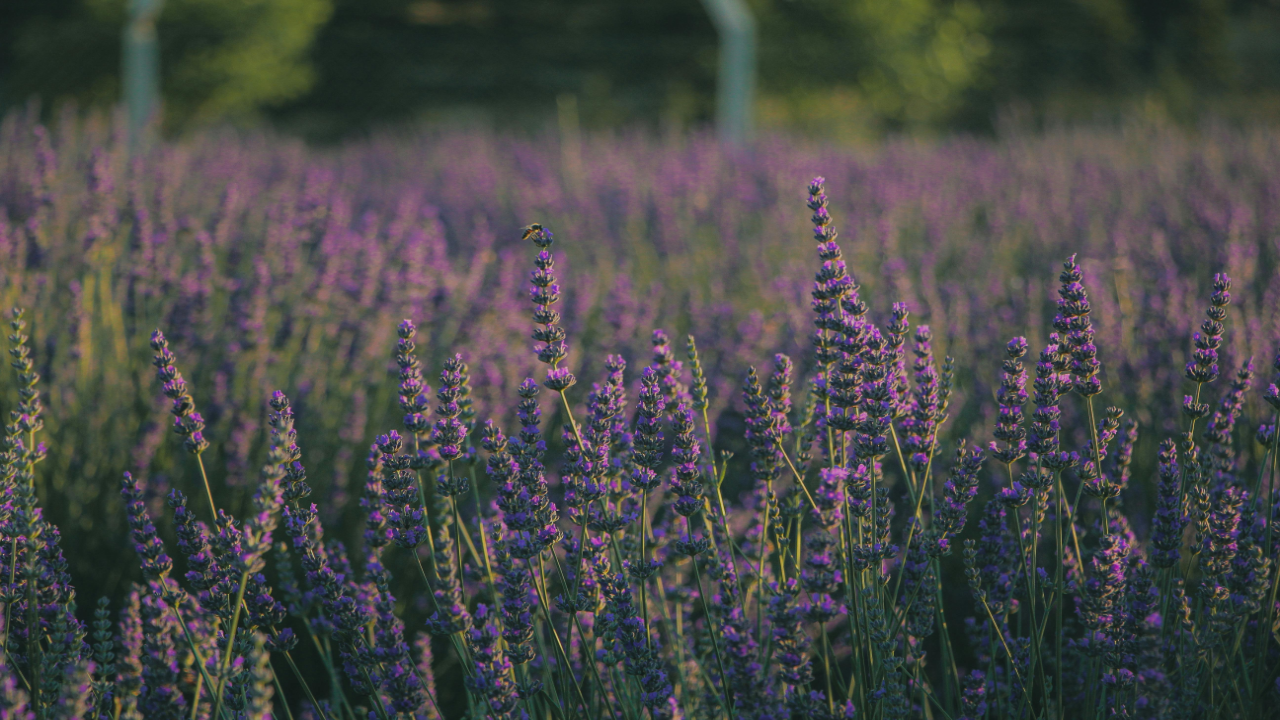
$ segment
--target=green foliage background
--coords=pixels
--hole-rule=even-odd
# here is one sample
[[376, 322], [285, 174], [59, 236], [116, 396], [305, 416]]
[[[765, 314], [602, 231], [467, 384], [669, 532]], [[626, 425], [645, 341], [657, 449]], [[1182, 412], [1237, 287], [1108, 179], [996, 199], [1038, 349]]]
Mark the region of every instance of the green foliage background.
[[[165, 118], [172, 131], [218, 119], [262, 119], [320, 138], [342, 137], [380, 124], [432, 117], [510, 125], [539, 125], [555, 115], [592, 129], [641, 123], [657, 128], [681, 128], [709, 121], [714, 105], [717, 36], [699, 0], [167, 0], [160, 20]], [[1005, 116], [1026, 119], [1089, 117], [1133, 110], [1192, 120], [1208, 111], [1220, 115], [1275, 116], [1280, 107], [1280, 0], [749, 0], [760, 26], [760, 116], [763, 126], [868, 136], [898, 130], [991, 129]], [[0, 5], [0, 106], [19, 105], [39, 96], [48, 108], [69, 97], [87, 105], [109, 105], [118, 94], [119, 44], [126, 0], [8, 0]]]
[[[261, 109], [298, 99], [315, 85], [315, 71], [310, 55], [317, 31], [332, 15], [332, 0], [165, 0], [157, 29], [161, 45], [164, 110], [167, 123], [175, 129], [216, 119], [248, 117]], [[8, 51], [0, 72], [4, 100], [13, 105], [33, 96], [55, 101], [72, 98], [89, 105], [108, 105], [119, 95], [120, 47], [128, 0], [10, 0], [0, 12], [0, 39]]]

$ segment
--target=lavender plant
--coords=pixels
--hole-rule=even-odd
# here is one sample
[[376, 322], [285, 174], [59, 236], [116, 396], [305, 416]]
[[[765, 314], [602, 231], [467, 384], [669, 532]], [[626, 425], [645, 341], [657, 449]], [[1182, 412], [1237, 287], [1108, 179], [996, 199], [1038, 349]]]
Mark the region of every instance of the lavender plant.
[[[1255, 365], [1237, 355], [1263, 335], [1258, 309], [1237, 310], [1228, 273], [1215, 274], [1199, 333], [1177, 318], [1145, 333], [1187, 329], [1178, 340], [1114, 330], [1118, 301], [1082, 254], [1064, 261], [1051, 323], [993, 343], [994, 332], [960, 333], [935, 288], [888, 284], [908, 297], [925, 292], [928, 324], [913, 326], [909, 301], [883, 302], [863, 241], [842, 249], [823, 178], [807, 185], [816, 254], [809, 315], [795, 313], [796, 286], [777, 317], [813, 326], [806, 351], [770, 354], [724, 337], [703, 317], [679, 361], [665, 331], [643, 336], [652, 361], [629, 378], [626, 358], [643, 310], [583, 309], [589, 273], [565, 270], [592, 250], [574, 243], [557, 259], [548, 226], [528, 225], [521, 238], [535, 247], [524, 306], [479, 303], [498, 319], [429, 314], [424, 288], [480, 287], [491, 270], [426, 278], [426, 257], [387, 258], [384, 251], [441, 253], [404, 228], [352, 230], [329, 176], [307, 173], [296, 198], [257, 216], [285, 253], [231, 263], [254, 267], [255, 280], [230, 291], [213, 282], [240, 246], [225, 237], [246, 221], [240, 191], [228, 189], [212, 230], [173, 219], [172, 187], [128, 191], [137, 237], [114, 246], [111, 165], [101, 153], [90, 163], [83, 245], [91, 256], [77, 308], [119, 308], [118, 368], [130, 367], [129, 324], [155, 319], [174, 331], [150, 335], [156, 385], [180, 441], [149, 431], [120, 487], [125, 531], [139, 582], [81, 618], [59, 532], [44, 510], [67, 466], [40, 474], [49, 451], [36, 438], [53, 412], [42, 401], [42, 354], [65, 359], [58, 345], [32, 343], [21, 311], [12, 315], [13, 405], [0, 458], [0, 718], [623, 718], [1269, 718], [1279, 691], [1276, 462], [1280, 441], [1280, 350], [1266, 389], [1254, 389]], [[58, 222], [56, 194], [44, 190], [22, 210], [21, 278], [53, 270], [48, 224]], [[341, 470], [312, 487], [312, 457], [333, 467], [349, 445], [367, 448], [355, 502], [345, 502]], [[310, 297], [338, 286], [363, 313], [331, 316], [323, 298], [295, 314], [292, 293]], [[1145, 392], [1172, 391], [1172, 346], [1189, 349], [1177, 401], [1137, 402]], [[482, 344], [505, 342], [520, 327], [537, 345], [507, 365]], [[237, 348], [220, 348], [203, 323], [226, 312], [239, 324]], [[258, 395], [283, 364], [296, 363], [300, 393]], [[510, 297], [520, 290], [514, 249], [494, 271]], [[80, 354], [103, 352], [104, 325], [76, 332]], [[110, 270], [123, 251], [140, 262], [118, 293]], [[727, 380], [730, 353], [770, 362]], [[1156, 359], [1164, 369], [1147, 389], [1123, 386]], [[362, 249], [363, 269], [336, 262], [349, 242]], [[55, 162], [44, 147], [35, 172], [45, 189]], [[204, 250], [188, 268], [171, 247], [184, 242]], [[399, 385], [361, 379], [375, 369], [397, 368]], [[245, 477], [255, 442], [266, 449], [255, 481]], [[40, 300], [42, 290], [6, 278], [14, 293]], [[50, 406], [79, 401], [55, 381]], [[423, 373], [440, 368], [434, 405]], [[1176, 423], [1151, 414], [1173, 405], [1184, 413]], [[991, 403], [960, 393], [990, 386]], [[160, 310], [171, 293], [184, 299], [180, 310]], [[207, 353], [219, 362], [178, 369]], [[390, 307], [415, 313], [397, 326]], [[718, 408], [738, 407], [738, 428]], [[1234, 375], [1219, 369], [1230, 346]]]

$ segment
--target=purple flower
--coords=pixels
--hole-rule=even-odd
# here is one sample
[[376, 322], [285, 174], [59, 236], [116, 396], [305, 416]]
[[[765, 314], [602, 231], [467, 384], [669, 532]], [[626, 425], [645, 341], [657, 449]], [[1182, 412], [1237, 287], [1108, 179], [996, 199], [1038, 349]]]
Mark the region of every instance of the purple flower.
[[[517, 408], [521, 426], [519, 436], [511, 442], [513, 458], [518, 473], [513, 484], [504, 483], [499, 486], [499, 507], [504, 511], [504, 522], [513, 534], [508, 540], [510, 551], [515, 558], [528, 559], [551, 547], [560, 538], [557, 507], [548, 497], [548, 486], [542, 461], [546, 447], [539, 430], [540, 412], [536, 398], [539, 386], [529, 377], [517, 388], [521, 399]], [[492, 446], [491, 453], [500, 454], [501, 445], [498, 434], [488, 437]], [[497, 462], [500, 466], [503, 462], [500, 457]]]
[[675, 434], [672, 453], [673, 466], [670, 484], [671, 490], [677, 497], [673, 507], [676, 513], [687, 518], [701, 510], [703, 506], [701, 471], [697, 464], [701, 452], [699, 444], [694, 433], [694, 421], [691, 408], [682, 401], [671, 417]]
[[769, 602], [768, 617], [772, 626], [772, 635], [775, 646], [774, 659], [778, 666], [779, 677], [792, 686], [803, 687], [813, 679], [811, 663], [808, 653], [810, 640], [804, 629], [805, 613], [798, 601], [799, 585], [794, 578], [790, 578], [784, 583], [772, 583], [770, 587], [771, 597]]
[[652, 334], [653, 360], [652, 367], [658, 375], [664, 399], [663, 410], [668, 413], [674, 412], [680, 401], [689, 401], [689, 390], [680, 380], [683, 364], [676, 359], [667, 334], [659, 328]]
[[818, 255], [822, 263], [815, 277], [812, 293], [814, 311], [817, 315], [814, 341], [816, 358], [820, 365], [829, 367], [841, 358], [836, 347], [838, 336], [829, 334], [830, 331], [840, 332], [842, 328], [841, 303], [856, 287], [846, 270], [839, 246], [835, 242], [837, 235], [827, 208], [828, 201], [824, 189], [825, 178], [817, 177], [810, 182], [808, 189], [808, 207], [813, 213], [812, 218], [814, 239], [818, 244]]
[[765, 485], [778, 478], [781, 458], [777, 445], [781, 434], [772, 407], [772, 401], [763, 391], [755, 368], [751, 367], [743, 384], [742, 396], [744, 400], [746, 429], [744, 435], [749, 448], [749, 467], [756, 484]]
[[839, 568], [844, 564], [836, 540], [827, 530], [817, 529], [809, 534], [805, 541], [804, 567], [801, 572], [801, 585], [808, 594], [810, 599], [805, 609], [805, 613], [810, 622], [825, 623], [846, 610], [834, 601], [832, 595], [836, 594], [843, 583], [843, 573]]
[[1108, 455], [1108, 447], [1115, 439], [1121, 426], [1120, 419], [1124, 412], [1118, 407], [1108, 407], [1103, 418], [1098, 421], [1096, 432], [1097, 445], [1093, 439], [1088, 441], [1082, 454], [1084, 459], [1080, 466], [1078, 473], [1083, 484], [1083, 492], [1087, 495], [1105, 500], [1116, 497], [1122, 488], [1115, 478], [1108, 476], [1098, 464], [1096, 459]]
[[1238, 488], [1230, 487], [1222, 490], [1216, 494], [1214, 505], [1208, 519], [1208, 531], [1201, 540], [1200, 555], [1200, 566], [1206, 577], [1216, 578], [1227, 573], [1238, 549], [1237, 541], [1242, 507], [1246, 493]]
[[413, 340], [417, 328], [411, 320], [406, 319], [397, 327], [398, 341], [395, 359], [400, 369], [399, 404], [405, 414], [403, 421], [407, 431], [420, 437], [426, 434], [429, 427], [429, 422], [426, 416], [429, 408], [428, 395], [431, 389], [422, 381], [420, 365], [415, 355], [416, 346]]
[[890, 450], [887, 435], [893, 410], [892, 363], [894, 359], [894, 352], [878, 330], [871, 327], [866, 337], [863, 359], [865, 363], [862, 370], [862, 418], [857, 424], [854, 445], [854, 453], [861, 462], [872, 462], [888, 454]]
[[125, 503], [129, 526], [136, 551], [139, 556], [144, 575], [148, 580], [163, 581], [172, 569], [172, 560], [165, 552], [151, 520], [146, 511], [144, 493], [130, 473], [125, 472], [122, 480], [121, 493]]
[[403, 623], [394, 615], [395, 599], [389, 588], [390, 576], [377, 560], [372, 560], [366, 569], [366, 573], [376, 587], [374, 641], [370, 650], [371, 658], [380, 668], [377, 675], [382, 687], [382, 691], [390, 700], [390, 707], [398, 714], [425, 714], [428, 710], [426, 691], [417, 675], [408, 647], [403, 638], [404, 630]]
[[384, 472], [383, 457], [377, 442], [371, 444], [366, 461], [367, 472], [365, 485], [361, 494], [360, 505], [366, 515], [364, 542], [371, 552], [376, 552], [387, 545], [392, 537], [385, 512], [387, 509], [384, 484], [382, 478]]
[[935, 512], [933, 523], [930, 530], [933, 547], [930, 552], [943, 555], [948, 551], [950, 540], [962, 531], [966, 522], [968, 505], [977, 494], [978, 474], [984, 461], [982, 450], [978, 448], [967, 449], [963, 441], [957, 449], [956, 462], [948, 479], [944, 486], [942, 501]]
[[927, 468], [935, 450], [937, 427], [943, 416], [940, 377], [934, 362], [931, 343], [932, 335], [929, 325], [921, 325], [916, 328], [913, 369], [915, 378], [915, 389], [900, 424], [902, 432], [902, 448], [914, 472], [921, 473]]
[[1078, 610], [1082, 624], [1089, 633], [1084, 640], [1086, 650], [1090, 652], [1101, 652], [1100, 644], [1107, 636], [1114, 642], [1115, 632], [1123, 619], [1120, 615], [1123, 609], [1121, 604], [1126, 585], [1125, 564], [1129, 551], [1128, 543], [1119, 535], [1105, 535], [1099, 541], [1099, 546], [1090, 562], [1090, 568]]
[[672, 708], [669, 701], [672, 697], [672, 688], [661, 659], [659, 640], [647, 633], [645, 624], [634, 604], [629, 586], [622, 574], [616, 574], [601, 584], [607, 607], [601, 617], [602, 633], [613, 646], [614, 656], [621, 660], [626, 674], [636, 678], [641, 688], [640, 703], [648, 708], [655, 720], [672, 718]]
[[1240, 368], [1233, 379], [1229, 390], [1222, 398], [1218, 408], [1214, 411], [1207, 424], [1204, 437], [1210, 442], [1209, 457], [1213, 468], [1215, 484], [1224, 485], [1235, 481], [1235, 451], [1233, 445], [1233, 431], [1236, 422], [1243, 410], [1245, 393], [1248, 389], [1254, 373], [1253, 361], [1249, 358]]
[[156, 352], [153, 361], [164, 394], [172, 401], [171, 412], [174, 417], [174, 430], [184, 439], [184, 447], [192, 454], [199, 455], [208, 448], [209, 442], [203, 437], [204, 419], [195, 409], [195, 405], [183, 376], [174, 364], [175, 357], [168, 347], [168, 342], [163, 333], [157, 329], [152, 334], [150, 343], [152, 348]]
[[186, 701], [178, 686], [179, 669], [174, 639], [176, 622], [172, 610], [161, 598], [163, 580], [151, 582], [151, 592], [142, 596], [140, 614], [142, 622], [141, 686], [138, 707], [144, 717], [162, 720], [178, 720], [186, 717]]
[[1222, 322], [1226, 316], [1226, 308], [1231, 299], [1229, 291], [1231, 280], [1226, 274], [1220, 273], [1214, 276], [1214, 292], [1206, 312], [1207, 318], [1201, 325], [1201, 331], [1193, 335], [1194, 350], [1191, 361], [1186, 364], [1186, 377], [1200, 385], [1213, 381], [1218, 375], [1218, 351], [1222, 340], [1223, 326]]
[[559, 299], [560, 287], [555, 283], [553, 258], [549, 249], [553, 242], [552, 233], [537, 222], [524, 229], [522, 239], [531, 240], [540, 250], [535, 259], [535, 270], [530, 274], [532, 286], [530, 297], [536, 308], [532, 317], [538, 326], [533, 333], [533, 339], [544, 344], [536, 348], [539, 361], [551, 366], [545, 384], [549, 389], [560, 392], [573, 385], [576, 380], [568, 370], [557, 366], [568, 354], [565, 329], [559, 326], [560, 314], [551, 308]]
[[844, 518], [845, 494], [844, 484], [849, 476], [849, 470], [845, 468], [822, 468], [819, 473], [819, 482], [813, 493], [814, 501], [817, 507], [813, 511], [813, 518], [819, 525], [829, 531], [842, 522]]
[[489, 608], [483, 604], [479, 604], [474, 615], [475, 626], [467, 632], [467, 640], [475, 659], [474, 673], [467, 678], [467, 684], [471, 691], [488, 705], [488, 716], [498, 720], [511, 717], [518, 704], [512, 663], [507, 659], [499, 641], [499, 632], [491, 621]]
[[1175, 566], [1181, 557], [1179, 551], [1186, 522], [1186, 518], [1181, 506], [1180, 483], [1180, 471], [1177, 460], [1177, 449], [1173, 440], [1164, 440], [1160, 447], [1158, 470], [1159, 478], [1157, 504], [1153, 522], [1151, 541], [1152, 545], [1152, 562], [1157, 568], [1166, 569]]
[[793, 363], [789, 357], [783, 354], [775, 354], [774, 359], [774, 370], [769, 379], [766, 388], [766, 393], [769, 397], [771, 402], [771, 412], [774, 418], [778, 433], [783, 437], [793, 432], [790, 422], [790, 416], [792, 407], [791, 394], [791, 387], [794, 369]]
[[[208, 599], [208, 591], [217, 583], [222, 573], [208, 546], [207, 533], [205, 526], [194, 518], [193, 514], [187, 506], [185, 494], [175, 489], [169, 493], [167, 502], [174, 515], [174, 530], [178, 540], [178, 548], [186, 558], [189, 570], [184, 576], [190, 586], [201, 594], [202, 604]], [[205, 609], [212, 611], [216, 608], [211, 606]]]
[[438, 579], [433, 593], [435, 612], [427, 619], [425, 624], [428, 631], [435, 635], [449, 635], [464, 632], [471, 626], [472, 618], [467, 609], [461, 579], [455, 566], [455, 548], [447, 528], [442, 527], [437, 532], [434, 543], [435, 551], [434, 562]]
[[964, 714], [959, 720], [980, 720], [986, 716], [987, 710], [986, 696], [987, 684], [984, 673], [980, 670], [973, 670], [962, 678], [963, 691], [961, 701]]
[[384, 484], [391, 537], [398, 546], [408, 549], [414, 549], [423, 542], [428, 531], [425, 512], [420, 505], [421, 496], [416, 473], [412, 468], [413, 456], [402, 453], [403, 439], [393, 429], [389, 434], [378, 436], [376, 443], [384, 470]]
[[632, 440], [633, 448], [631, 455], [632, 471], [631, 484], [639, 490], [654, 490], [661, 482], [657, 472], [662, 460], [664, 438], [660, 428], [660, 420], [663, 407], [663, 398], [659, 373], [652, 367], [647, 367], [642, 373], [635, 432]]
[[1021, 358], [1025, 356], [1027, 349], [1027, 340], [1022, 337], [1016, 337], [1007, 344], [1007, 358], [1003, 364], [1003, 372], [997, 398], [999, 405], [999, 413], [994, 434], [995, 439], [1006, 444], [1002, 448], [992, 443], [992, 456], [1009, 466], [1027, 453], [1026, 430], [1022, 425], [1023, 406], [1027, 400], [1027, 394], [1025, 389], [1026, 377]]
[[[459, 400], [463, 397], [468, 370], [459, 353], [446, 360], [441, 375], [441, 386], [438, 392], [437, 420], [431, 432], [431, 443], [437, 446], [441, 459], [451, 462], [462, 454], [462, 443], [469, 430], [458, 418], [462, 411]], [[440, 481], [440, 491], [445, 498], [467, 492], [469, 486], [464, 478], [451, 473]]]
[[1028, 431], [1028, 449], [1041, 457], [1041, 462], [1052, 470], [1062, 469], [1054, 460], [1059, 447], [1058, 436], [1060, 429], [1061, 410], [1058, 406], [1061, 396], [1070, 389], [1069, 377], [1059, 374], [1055, 362], [1060, 352], [1059, 335], [1055, 332], [1050, 339], [1050, 343], [1041, 353], [1035, 368], [1034, 393], [1033, 401], [1035, 405]]
[[1090, 397], [1101, 392], [1101, 381], [1097, 376], [1101, 368], [1097, 358], [1097, 348], [1094, 344], [1094, 330], [1089, 316], [1091, 310], [1086, 291], [1083, 285], [1083, 273], [1072, 254], [1064, 263], [1064, 269], [1060, 276], [1062, 286], [1059, 291], [1058, 312], [1053, 321], [1055, 329], [1062, 335], [1071, 358], [1070, 372], [1074, 390], [1083, 397]]

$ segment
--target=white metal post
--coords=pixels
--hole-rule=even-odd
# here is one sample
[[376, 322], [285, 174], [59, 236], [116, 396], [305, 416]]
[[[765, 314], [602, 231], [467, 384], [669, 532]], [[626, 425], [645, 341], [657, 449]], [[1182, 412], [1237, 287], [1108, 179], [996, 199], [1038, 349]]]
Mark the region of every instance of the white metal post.
[[721, 138], [731, 144], [743, 144], [751, 135], [754, 94], [756, 39], [756, 23], [745, 0], [701, 0], [717, 30], [720, 42], [717, 99], [717, 125]]
[[122, 98], [126, 107], [130, 150], [136, 149], [148, 124], [154, 120], [159, 108], [160, 89], [159, 76], [159, 51], [156, 24], [164, 0], [130, 0], [128, 7], [128, 19], [123, 31], [122, 66]]

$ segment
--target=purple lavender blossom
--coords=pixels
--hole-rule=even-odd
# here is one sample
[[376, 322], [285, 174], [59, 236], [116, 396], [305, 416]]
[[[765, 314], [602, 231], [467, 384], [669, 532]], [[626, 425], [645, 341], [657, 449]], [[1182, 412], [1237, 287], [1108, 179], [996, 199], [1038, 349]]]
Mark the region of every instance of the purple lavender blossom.
[[162, 332], [158, 329], [152, 333], [150, 344], [156, 354], [152, 360], [164, 393], [172, 402], [171, 412], [174, 417], [174, 429], [183, 439], [184, 448], [194, 455], [199, 455], [210, 446], [203, 434], [204, 426], [204, 419], [195, 409], [194, 403], [182, 374], [174, 365], [175, 357], [169, 349], [167, 340]]
[[824, 187], [825, 179], [817, 176], [810, 182], [808, 190], [808, 207], [812, 212], [813, 232], [822, 264], [815, 277], [812, 294], [814, 311], [818, 316], [815, 322], [817, 329], [814, 338], [817, 360], [822, 366], [830, 366], [840, 358], [835, 347], [835, 336], [829, 335], [828, 331], [841, 332], [841, 302], [854, 287], [854, 282], [848, 275], [839, 247], [836, 243], [837, 232], [831, 225], [831, 218], [827, 208], [828, 202]]
[[544, 344], [536, 349], [539, 361], [550, 366], [545, 382], [546, 386], [553, 391], [562, 392], [575, 383], [577, 379], [565, 368], [559, 367], [559, 363], [567, 358], [568, 352], [565, 329], [559, 326], [560, 314], [551, 308], [559, 299], [560, 288], [555, 282], [553, 257], [549, 249], [553, 242], [552, 233], [537, 222], [524, 228], [522, 239], [531, 240], [540, 249], [535, 261], [536, 270], [531, 273], [532, 289], [530, 293], [531, 300], [537, 307], [534, 313], [534, 322], [541, 326], [534, 331], [533, 339]]
[[1216, 494], [1214, 505], [1208, 519], [1208, 531], [1201, 540], [1200, 555], [1200, 565], [1206, 577], [1216, 578], [1227, 573], [1238, 549], [1237, 543], [1242, 505], [1247, 493], [1237, 488], [1226, 488]]
[[677, 497], [673, 507], [676, 513], [687, 518], [701, 511], [704, 502], [700, 468], [697, 464], [702, 452], [696, 438], [692, 410], [686, 403], [682, 402], [672, 415], [673, 427], [675, 434], [672, 456], [673, 467], [670, 483], [671, 490]]
[[[511, 504], [509, 513], [504, 507], [504, 522], [516, 535], [509, 539], [509, 549], [514, 557], [528, 559], [553, 546], [560, 536], [557, 507], [548, 497], [548, 484], [545, 478], [542, 460], [546, 447], [539, 430], [540, 412], [536, 397], [538, 390], [537, 383], [530, 378], [522, 382], [518, 389], [521, 400], [518, 406], [521, 429], [518, 437], [511, 442], [512, 454], [518, 470], [514, 484], [503, 483], [499, 490], [502, 498], [513, 497], [519, 505]], [[490, 453], [499, 453], [496, 435], [491, 439], [494, 448]]]
[[984, 461], [982, 450], [977, 448], [967, 449], [963, 442], [957, 449], [956, 462], [948, 479], [944, 486], [942, 502], [935, 512], [929, 535], [932, 546], [929, 551], [935, 554], [946, 554], [950, 546], [950, 540], [961, 532], [965, 526], [969, 504], [977, 494], [978, 484], [978, 474]]
[[663, 410], [667, 413], [674, 412], [681, 401], [689, 401], [689, 390], [680, 380], [684, 364], [676, 359], [667, 334], [659, 328], [653, 332], [652, 340], [653, 358], [652, 367], [658, 375], [664, 399]]
[[1218, 350], [1222, 341], [1223, 326], [1222, 322], [1226, 316], [1226, 308], [1231, 299], [1229, 291], [1231, 280], [1225, 273], [1219, 273], [1214, 276], [1214, 292], [1206, 312], [1207, 318], [1201, 325], [1201, 331], [1193, 334], [1193, 342], [1195, 349], [1192, 354], [1192, 360], [1187, 363], [1185, 373], [1187, 378], [1200, 385], [1211, 382], [1218, 377]]
[[1071, 357], [1071, 378], [1075, 392], [1086, 398], [1099, 394], [1101, 390], [1101, 381], [1097, 376], [1101, 368], [1097, 355], [1098, 350], [1094, 342], [1094, 331], [1090, 315], [1091, 310], [1086, 291], [1082, 283], [1084, 277], [1081, 269], [1075, 261], [1076, 256], [1072, 255], [1064, 263], [1064, 269], [1060, 276], [1062, 286], [1059, 292], [1058, 313], [1053, 322], [1055, 329], [1061, 333]]
[[430, 389], [422, 380], [420, 365], [415, 355], [416, 346], [413, 340], [416, 334], [416, 327], [411, 320], [404, 319], [397, 328], [398, 341], [396, 356], [396, 361], [400, 369], [399, 401], [401, 409], [405, 414], [403, 421], [407, 431], [419, 437], [425, 436], [429, 426], [426, 414], [429, 408], [428, 396]]
[[1151, 539], [1152, 547], [1152, 562], [1155, 567], [1164, 569], [1172, 567], [1178, 562], [1181, 556], [1179, 551], [1186, 522], [1181, 503], [1181, 477], [1177, 459], [1177, 449], [1173, 440], [1165, 440], [1160, 447], [1158, 471], [1159, 475], [1158, 496]]
[[652, 490], [658, 487], [661, 481], [656, 471], [662, 459], [663, 443], [664, 439], [660, 426], [660, 419], [663, 406], [660, 378], [656, 370], [648, 366], [642, 373], [635, 432], [632, 441], [631, 463], [634, 467], [630, 483], [639, 490]]
[[1222, 398], [1218, 407], [1210, 417], [1205, 429], [1205, 438], [1210, 442], [1209, 457], [1213, 467], [1215, 484], [1220, 486], [1236, 482], [1236, 460], [1232, 434], [1236, 423], [1244, 408], [1244, 396], [1249, 387], [1254, 374], [1253, 363], [1251, 358], [1244, 362], [1233, 378], [1229, 390]]
[[641, 690], [640, 701], [650, 712], [653, 718], [665, 720], [673, 716], [671, 700], [673, 690], [659, 654], [660, 648], [658, 640], [648, 635], [645, 624], [635, 607], [628, 584], [624, 577], [618, 573], [602, 585], [607, 607], [601, 617], [603, 629], [615, 647], [615, 656], [621, 660], [624, 672], [638, 681]]
[[1120, 616], [1122, 600], [1126, 585], [1125, 564], [1130, 548], [1124, 539], [1117, 535], [1105, 535], [1100, 539], [1098, 548], [1090, 562], [1090, 569], [1079, 610], [1081, 621], [1088, 633], [1085, 640], [1087, 650], [1094, 653], [1101, 652], [1100, 644], [1107, 635], [1113, 637], [1122, 620]]
[[[446, 360], [441, 375], [441, 386], [438, 392], [437, 420], [432, 430], [431, 437], [432, 444], [436, 445], [441, 458], [447, 462], [457, 459], [463, 452], [461, 445], [468, 432], [468, 428], [458, 418], [462, 411], [459, 402], [462, 396], [468, 370], [459, 353]], [[441, 479], [440, 489], [442, 496], [449, 497], [464, 493], [469, 489], [465, 478], [451, 474], [447, 478]]]
[[805, 613], [798, 600], [800, 586], [794, 578], [790, 578], [784, 583], [772, 583], [769, 589], [771, 594], [769, 603], [768, 616], [773, 629], [772, 635], [775, 646], [774, 660], [778, 666], [778, 675], [783, 681], [796, 688], [806, 686], [813, 678], [811, 663], [808, 652], [810, 640], [804, 628]]
[[913, 367], [915, 383], [913, 396], [907, 406], [906, 412], [900, 423], [902, 434], [902, 448], [913, 470], [919, 474], [925, 471], [935, 450], [937, 428], [942, 419], [943, 404], [940, 392], [940, 377], [934, 362], [932, 346], [932, 333], [929, 325], [921, 325], [916, 328]]
[[1022, 425], [1023, 408], [1028, 398], [1025, 390], [1026, 376], [1021, 359], [1027, 353], [1027, 340], [1020, 336], [1010, 341], [1006, 349], [1008, 357], [1004, 362], [1000, 388], [998, 392], [999, 414], [994, 434], [996, 440], [1006, 444], [1002, 447], [992, 443], [992, 456], [1006, 465], [1011, 465], [1026, 454], [1027, 446], [1026, 439], [1027, 431]]
[[130, 473], [125, 472], [121, 487], [121, 494], [125, 502], [127, 514], [135, 549], [139, 556], [144, 575], [148, 580], [163, 581], [172, 569], [172, 560], [165, 552], [151, 520], [147, 514], [142, 491]]
[[500, 634], [491, 621], [491, 611], [483, 604], [479, 604], [474, 614], [475, 624], [467, 633], [467, 641], [475, 660], [475, 673], [468, 678], [468, 688], [488, 705], [487, 716], [500, 720], [513, 716], [518, 703], [512, 665], [506, 657], [499, 640]]
[[422, 543], [428, 531], [425, 513], [420, 504], [420, 491], [416, 474], [411, 467], [413, 457], [403, 453], [403, 440], [397, 432], [393, 430], [389, 433], [378, 437], [376, 443], [385, 470], [383, 483], [386, 490], [386, 501], [389, 508], [388, 523], [393, 541], [402, 548], [413, 549]]

